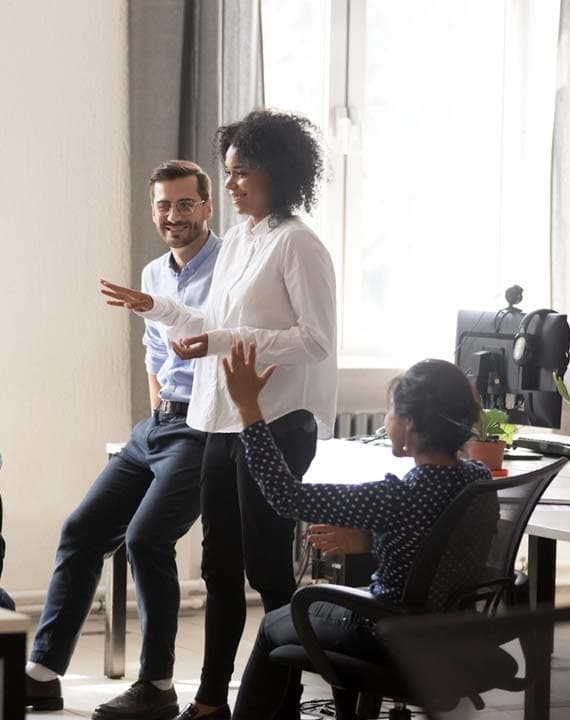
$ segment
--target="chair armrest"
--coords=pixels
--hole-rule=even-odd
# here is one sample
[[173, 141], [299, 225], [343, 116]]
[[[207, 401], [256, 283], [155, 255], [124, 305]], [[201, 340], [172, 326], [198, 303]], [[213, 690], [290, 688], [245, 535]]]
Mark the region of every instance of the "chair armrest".
[[375, 621], [388, 615], [407, 615], [404, 610], [395, 606], [384, 605], [368, 591], [350, 587], [327, 584], [316, 584], [300, 588], [295, 593], [291, 602], [292, 619], [300, 641], [304, 648], [314, 669], [332, 686], [342, 688], [343, 686], [336, 672], [329, 661], [318, 640], [310, 622], [309, 613], [310, 606], [316, 602], [326, 602], [340, 606], [353, 611], [368, 619]]

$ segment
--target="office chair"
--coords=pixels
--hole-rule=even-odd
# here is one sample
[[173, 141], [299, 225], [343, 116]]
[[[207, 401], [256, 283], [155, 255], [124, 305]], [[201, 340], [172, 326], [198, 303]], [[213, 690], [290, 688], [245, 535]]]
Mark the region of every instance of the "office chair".
[[[505, 615], [492, 617], [465, 613], [381, 621], [377, 627], [378, 638], [401, 673], [407, 678], [426, 713], [428, 720], [475, 720], [478, 709], [484, 704], [481, 695], [493, 690], [501, 690], [509, 694], [496, 693], [487, 702], [508, 708], [510, 718], [520, 711], [520, 717], [545, 720], [550, 716], [551, 650], [553, 646], [552, 667], [558, 709], [570, 712], [570, 693], [563, 691], [568, 660], [568, 638], [570, 634], [570, 607], [533, 610], [516, 608]], [[473, 698], [471, 703], [461, 699]], [[560, 641], [566, 637], [565, 645]]]
[[[529, 518], [541, 495], [567, 460], [561, 459], [551, 465], [511, 479], [479, 481], [464, 489], [441, 515], [420, 547], [413, 563], [404, 589], [400, 608], [390, 608], [391, 615], [405, 617], [413, 614], [440, 613], [458, 610], [495, 614], [502, 598], [509, 604], [512, 594], [516, 553]], [[378, 662], [372, 662], [322, 649], [313, 631], [308, 614], [309, 607], [315, 602], [324, 601], [342, 606], [376, 622], [387, 616], [386, 608], [367, 591], [338, 586], [318, 584], [299, 589], [292, 598], [291, 612], [301, 645], [287, 645], [273, 650], [270, 655], [273, 661], [318, 673], [332, 686], [339, 720], [377, 718], [384, 697], [393, 699], [396, 705], [389, 713], [390, 720], [407, 720], [412, 716], [405, 703], [419, 705], [421, 700], [408, 680], [382, 652], [380, 644]]]

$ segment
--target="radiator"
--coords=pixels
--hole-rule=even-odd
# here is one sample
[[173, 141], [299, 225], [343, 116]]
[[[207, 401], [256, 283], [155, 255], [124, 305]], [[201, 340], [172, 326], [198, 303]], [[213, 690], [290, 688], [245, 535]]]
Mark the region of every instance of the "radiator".
[[357, 435], [373, 435], [377, 429], [383, 425], [384, 421], [385, 412], [379, 410], [372, 412], [345, 412], [337, 414], [335, 419], [334, 434], [334, 438], [342, 438], [351, 437]]

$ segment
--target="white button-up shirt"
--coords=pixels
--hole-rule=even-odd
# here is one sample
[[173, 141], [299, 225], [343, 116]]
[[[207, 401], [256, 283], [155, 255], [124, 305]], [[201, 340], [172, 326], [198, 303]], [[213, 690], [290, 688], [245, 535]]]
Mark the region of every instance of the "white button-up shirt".
[[238, 432], [243, 428], [238, 413], [229, 395], [219, 356], [228, 356], [232, 342], [242, 338], [246, 347], [252, 342], [256, 344], [258, 371], [273, 363], [278, 366], [260, 396], [260, 405], [267, 423], [297, 409], [305, 409], [315, 414], [321, 438], [331, 437], [336, 410], [337, 365], [336, 360], [336, 298], [334, 270], [328, 251], [313, 232], [297, 217], [279, 221], [268, 217], [252, 227], [251, 220], [233, 227], [226, 233], [214, 271], [210, 293], [205, 314], [167, 298], [155, 297], [153, 309], [141, 315], [169, 326], [169, 337], [179, 339], [208, 332], [208, 355], [196, 361], [194, 385], [188, 412], [188, 425], [207, 432]]

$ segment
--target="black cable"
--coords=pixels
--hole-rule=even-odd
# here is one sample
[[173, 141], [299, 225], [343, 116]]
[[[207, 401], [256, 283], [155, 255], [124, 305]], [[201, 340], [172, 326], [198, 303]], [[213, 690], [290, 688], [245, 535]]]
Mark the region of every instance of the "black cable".
[[333, 699], [318, 699], [302, 702], [300, 706], [301, 714], [308, 715], [317, 718], [321, 718], [325, 717], [330, 718], [336, 718], [336, 713]]
[[[326, 718], [336, 718], [336, 711], [333, 699], [315, 699], [306, 701], [300, 703], [301, 715], [308, 715], [319, 719]], [[382, 710], [378, 716], [379, 719], [388, 718], [390, 711], [395, 706], [390, 702], [391, 707]], [[411, 717], [424, 717], [426, 712], [416, 709], [411, 712]]]

